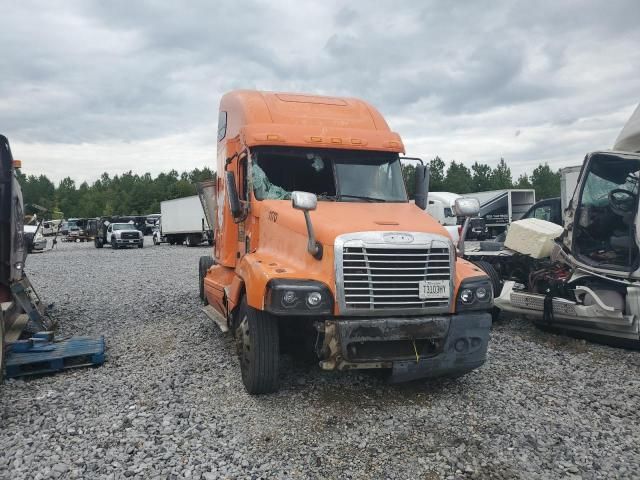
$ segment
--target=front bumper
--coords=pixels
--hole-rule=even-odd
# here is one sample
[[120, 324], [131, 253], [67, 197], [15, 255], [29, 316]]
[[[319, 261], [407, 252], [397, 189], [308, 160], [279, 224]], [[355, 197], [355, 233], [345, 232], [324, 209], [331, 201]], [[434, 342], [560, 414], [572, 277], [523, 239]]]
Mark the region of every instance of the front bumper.
[[116, 239], [116, 243], [118, 246], [129, 245], [138, 245], [143, 243], [143, 238], [138, 238], [140, 239]]
[[322, 354], [324, 359], [321, 363], [322, 368], [329, 370], [340, 370], [374, 368], [392, 368], [392, 381], [406, 381], [421, 378], [444, 376], [457, 376], [479, 367], [485, 362], [491, 324], [491, 315], [487, 312], [470, 312], [461, 314], [422, 317], [367, 318], [328, 320], [324, 323], [325, 336]]

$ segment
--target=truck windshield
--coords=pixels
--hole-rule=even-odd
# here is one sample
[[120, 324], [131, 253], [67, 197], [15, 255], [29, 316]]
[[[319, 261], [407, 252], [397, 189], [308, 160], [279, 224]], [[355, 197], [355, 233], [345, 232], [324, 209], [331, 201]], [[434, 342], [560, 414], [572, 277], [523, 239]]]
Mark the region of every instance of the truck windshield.
[[292, 191], [304, 191], [316, 194], [320, 201], [371, 202], [406, 202], [407, 198], [399, 159], [396, 153], [342, 150], [293, 148], [263, 147], [253, 150], [251, 171], [254, 194], [258, 200], [271, 199], [290, 199]]
[[576, 254], [589, 262], [605, 268], [629, 270], [637, 267], [639, 254], [636, 239], [635, 219], [637, 214], [640, 180], [640, 161], [617, 157], [612, 154], [597, 154], [591, 159], [575, 216], [573, 239], [573, 244]]
[[121, 224], [115, 223], [117, 224], [113, 224], [113, 229], [114, 231], [119, 230], [134, 230], [136, 229], [134, 225], [133, 224], [123, 223], [119, 223]]

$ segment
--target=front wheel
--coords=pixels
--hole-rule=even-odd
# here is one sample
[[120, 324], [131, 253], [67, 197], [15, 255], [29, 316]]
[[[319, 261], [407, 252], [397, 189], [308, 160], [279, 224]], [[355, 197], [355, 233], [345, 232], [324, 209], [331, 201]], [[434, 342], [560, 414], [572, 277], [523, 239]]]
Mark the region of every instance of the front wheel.
[[236, 332], [236, 344], [240, 365], [243, 383], [247, 392], [251, 394], [262, 394], [275, 392], [278, 388], [279, 351], [279, 338], [278, 321], [276, 317], [264, 311], [257, 310], [247, 305], [246, 297], [243, 297], [239, 310]]
[[143, 244], [142, 242], [138, 244], [138, 248], [142, 249], [144, 245]]
[[103, 240], [97, 239], [96, 238], [94, 242], [95, 248], [103, 248], [104, 245], [102, 241]]
[[156, 237], [154, 235], [153, 237], [153, 244], [157, 246], [158, 244], [159, 246], [159, 243]]
[[117, 243], [115, 239], [112, 239], [111, 244], [113, 250], [118, 249]]

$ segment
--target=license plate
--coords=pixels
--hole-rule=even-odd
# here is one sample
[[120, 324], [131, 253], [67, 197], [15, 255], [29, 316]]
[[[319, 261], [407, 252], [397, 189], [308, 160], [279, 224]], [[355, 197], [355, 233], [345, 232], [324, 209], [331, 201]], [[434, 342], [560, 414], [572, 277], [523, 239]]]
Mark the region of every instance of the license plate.
[[129, 243], [135, 243], [135, 240], [129, 240]]
[[433, 280], [429, 281], [419, 281], [419, 299], [449, 298], [450, 294], [450, 282], [447, 280]]

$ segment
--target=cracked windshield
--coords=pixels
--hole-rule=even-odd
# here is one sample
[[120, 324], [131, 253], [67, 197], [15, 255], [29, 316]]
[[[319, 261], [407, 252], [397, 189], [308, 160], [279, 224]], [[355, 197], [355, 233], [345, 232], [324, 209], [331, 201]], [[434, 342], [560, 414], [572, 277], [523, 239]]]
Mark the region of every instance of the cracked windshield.
[[316, 194], [319, 200], [354, 202], [406, 202], [407, 198], [404, 185], [400, 162], [397, 154], [382, 152], [344, 152], [332, 150], [322, 151], [314, 151], [306, 149], [293, 149], [263, 148], [253, 153], [251, 170], [254, 193], [258, 200], [272, 199], [289, 200], [293, 191], [304, 191]]

